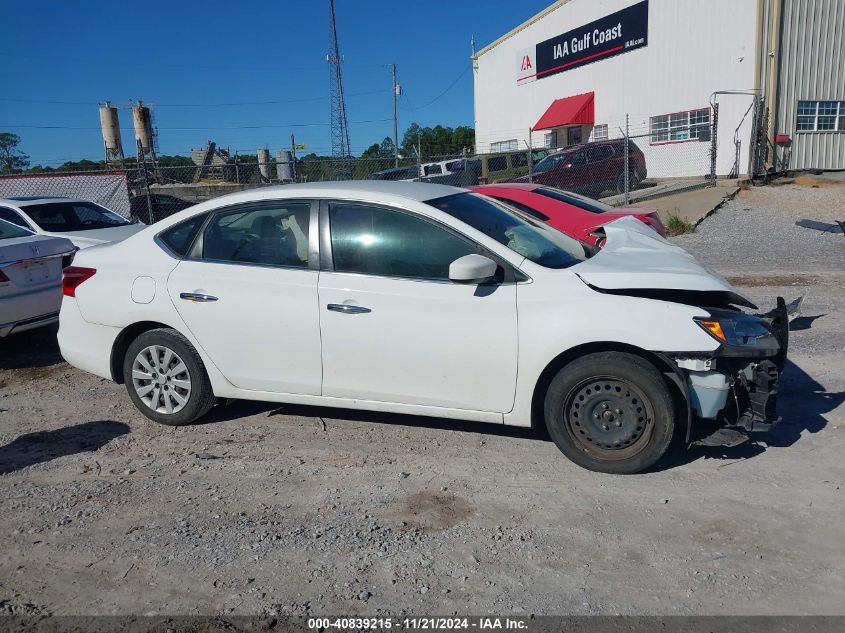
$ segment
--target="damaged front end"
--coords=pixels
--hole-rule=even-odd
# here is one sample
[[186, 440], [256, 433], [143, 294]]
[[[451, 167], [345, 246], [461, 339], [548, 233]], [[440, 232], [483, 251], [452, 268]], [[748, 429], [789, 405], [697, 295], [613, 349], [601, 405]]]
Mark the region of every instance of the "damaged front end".
[[687, 443], [706, 445], [736, 445], [748, 439], [747, 433], [767, 431], [780, 421], [777, 411], [777, 396], [779, 379], [785, 365], [789, 339], [789, 314], [784, 298], [778, 297], [776, 308], [765, 314], [751, 315], [734, 310], [707, 308], [711, 316], [696, 320], [697, 324], [720, 343], [719, 349], [707, 354], [666, 354], [676, 365], [685, 380], [686, 393], [692, 413], [700, 423], [688, 425]]

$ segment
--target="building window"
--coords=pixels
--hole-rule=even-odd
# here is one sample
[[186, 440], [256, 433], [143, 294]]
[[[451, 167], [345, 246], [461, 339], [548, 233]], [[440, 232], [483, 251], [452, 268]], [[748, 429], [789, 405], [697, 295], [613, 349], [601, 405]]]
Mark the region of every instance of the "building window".
[[495, 142], [491, 143], [490, 148], [490, 152], [497, 152], [514, 151], [518, 149], [518, 143], [517, 139], [510, 139], [510, 140]]
[[650, 144], [656, 144], [691, 141], [710, 141], [710, 108], [700, 109], [650, 117]]
[[592, 136], [592, 141], [600, 141], [608, 139], [608, 124], [602, 124], [600, 125], [595, 125], [593, 129]]
[[798, 101], [796, 130], [800, 132], [845, 132], [845, 101]]

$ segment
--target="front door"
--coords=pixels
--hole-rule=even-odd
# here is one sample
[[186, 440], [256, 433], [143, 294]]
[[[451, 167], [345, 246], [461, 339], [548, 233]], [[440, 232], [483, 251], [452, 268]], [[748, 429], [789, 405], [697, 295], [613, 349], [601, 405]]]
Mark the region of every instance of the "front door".
[[220, 211], [213, 215], [189, 258], [180, 262], [168, 279], [168, 292], [180, 316], [215, 365], [232, 384], [243, 389], [284, 393], [319, 395], [321, 379], [320, 339], [317, 300], [318, 263], [315, 249], [310, 248], [312, 203], [308, 201], [269, 201], [243, 205]]
[[394, 209], [357, 203], [327, 202], [321, 212], [321, 230], [331, 231], [321, 244], [325, 252], [319, 287], [319, 304], [323, 349], [323, 396], [505, 413], [513, 407], [517, 361], [516, 284], [508, 283], [485, 285], [451, 283], [448, 278], [449, 264], [457, 258], [478, 251], [478, 245], [425, 217]]

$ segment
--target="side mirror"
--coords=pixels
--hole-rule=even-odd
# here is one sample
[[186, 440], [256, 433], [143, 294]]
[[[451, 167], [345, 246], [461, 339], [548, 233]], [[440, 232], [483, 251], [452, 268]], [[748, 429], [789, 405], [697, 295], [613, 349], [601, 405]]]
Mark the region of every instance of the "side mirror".
[[493, 279], [496, 273], [497, 265], [494, 261], [484, 256], [477, 254], [470, 254], [457, 259], [450, 264], [449, 271], [449, 278], [453, 283], [476, 284], [484, 283]]

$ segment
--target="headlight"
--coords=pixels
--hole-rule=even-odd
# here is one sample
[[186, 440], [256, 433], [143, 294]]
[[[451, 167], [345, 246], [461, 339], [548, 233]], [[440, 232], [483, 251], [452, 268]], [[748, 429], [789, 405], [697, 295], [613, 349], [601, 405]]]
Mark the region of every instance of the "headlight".
[[758, 317], [741, 313], [711, 310], [711, 317], [693, 319], [698, 325], [719, 342], [738, 347], [763, 348], [779, 348], [778, 341], [764, 320]]

